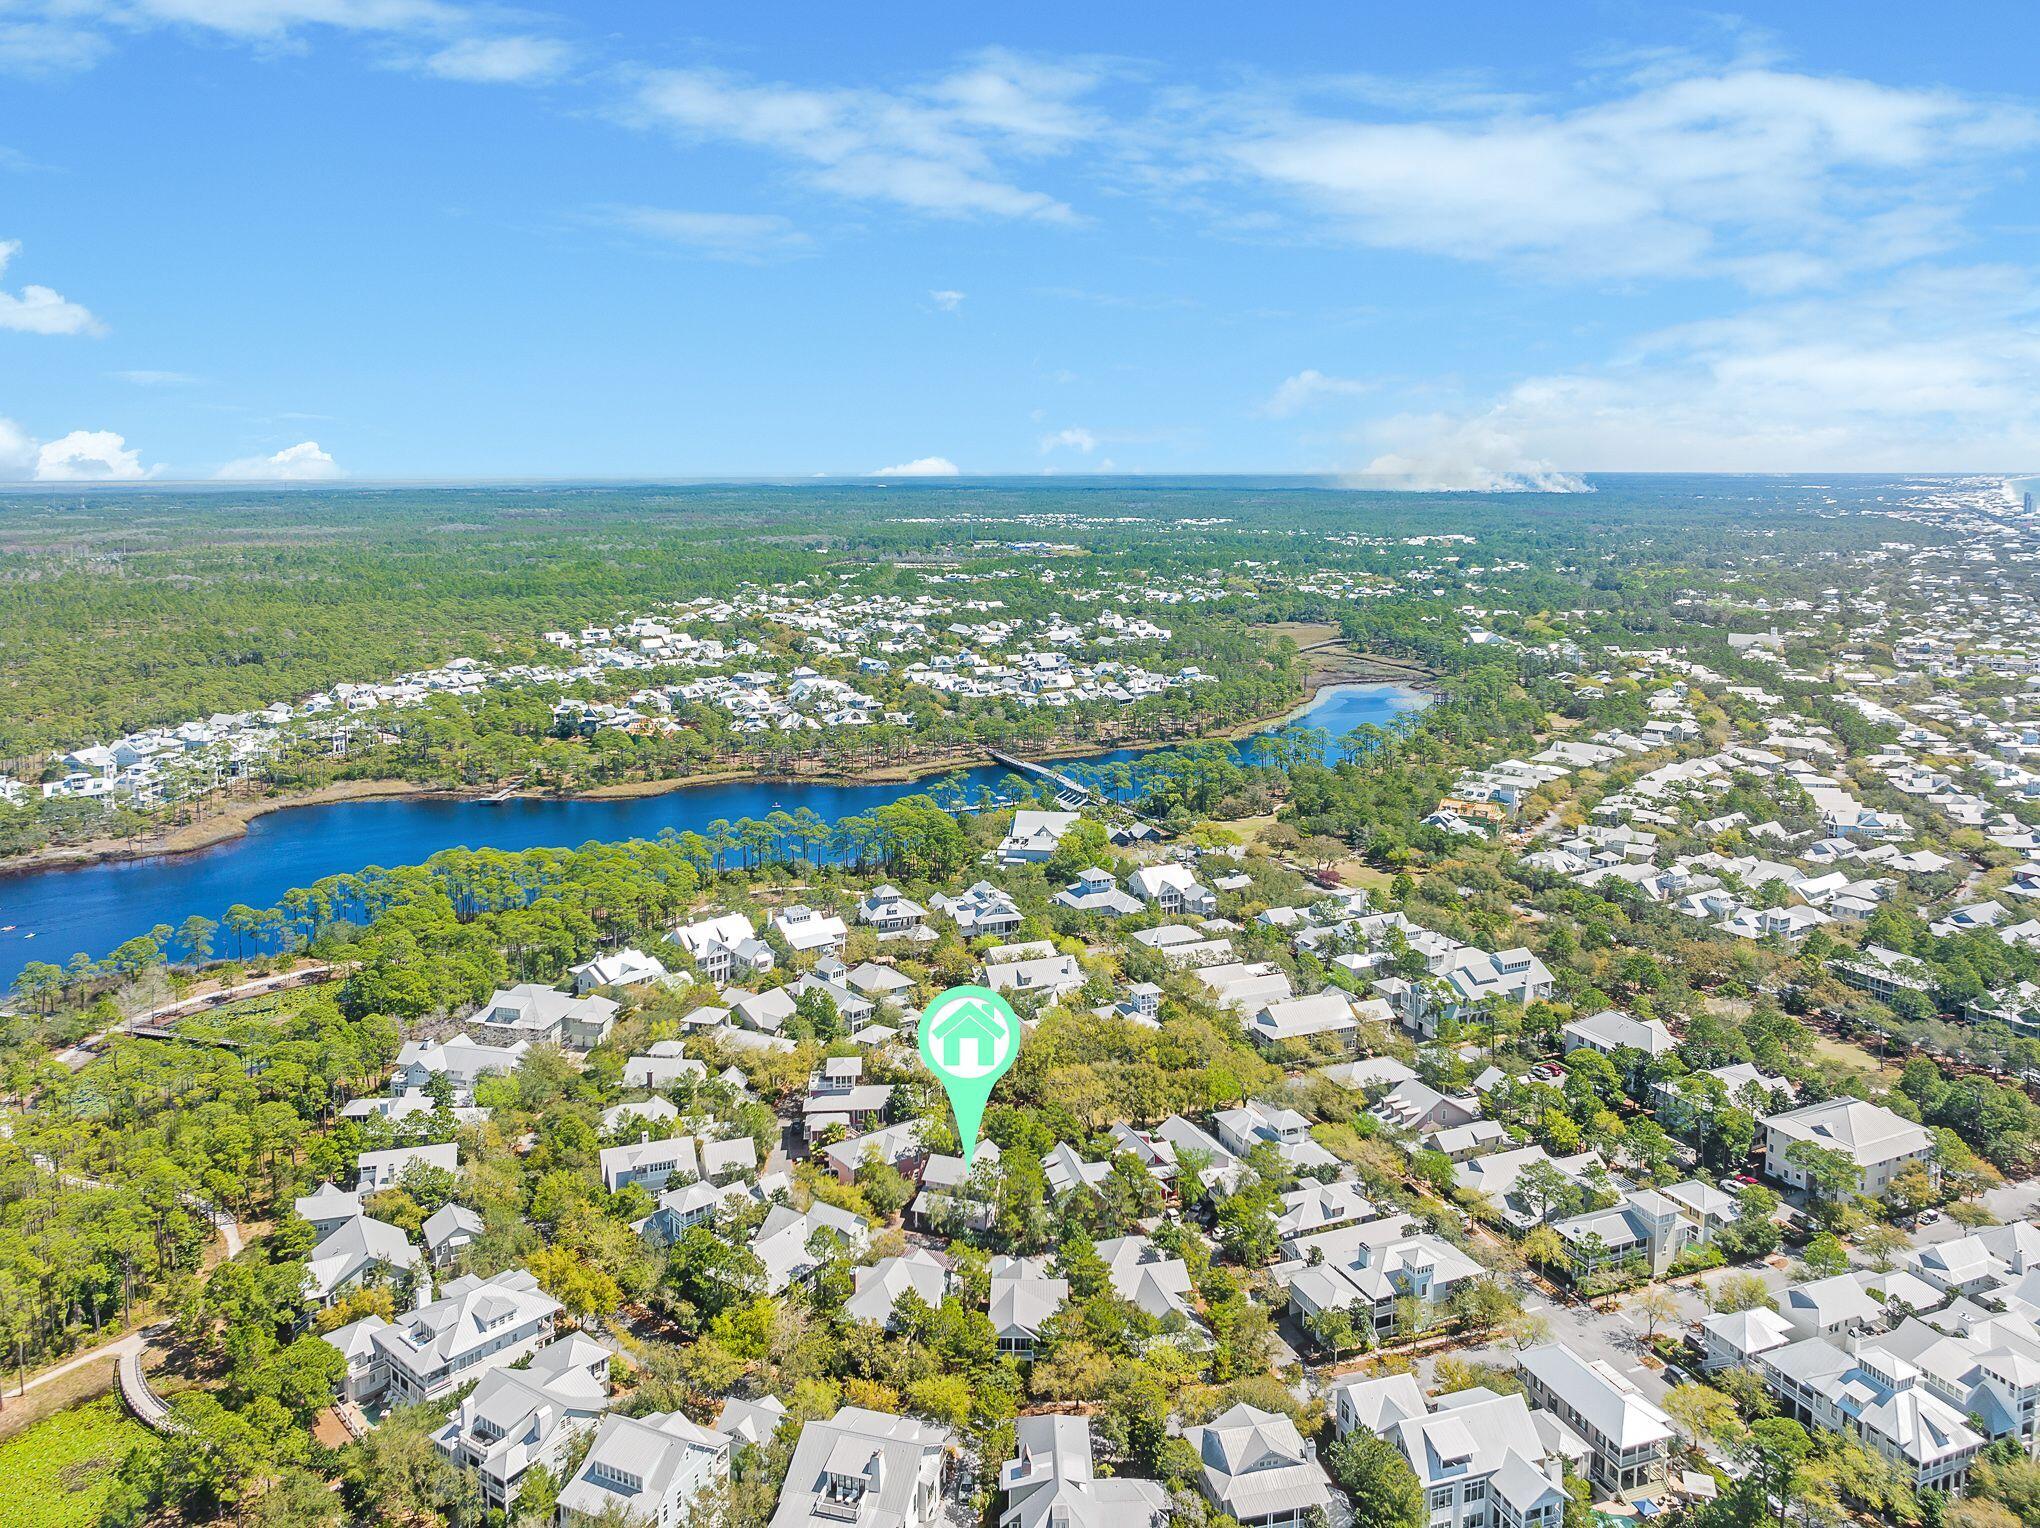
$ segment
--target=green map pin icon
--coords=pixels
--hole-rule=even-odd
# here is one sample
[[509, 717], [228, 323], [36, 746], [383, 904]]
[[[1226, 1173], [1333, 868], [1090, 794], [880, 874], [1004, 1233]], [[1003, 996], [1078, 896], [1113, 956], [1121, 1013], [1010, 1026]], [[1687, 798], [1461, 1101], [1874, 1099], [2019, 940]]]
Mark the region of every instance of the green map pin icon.
[[941, 1082], [951, 1104], [967, 1172], [974, 1159], [983, 1112], [993, 1086], [1017, 1058], [1024, 1027], [1010, 1004], [996, 992], [980, 986], [964, 985], [945, 990], [924, 1009], [918, 1027], [919, 1052], [925, 1065]]

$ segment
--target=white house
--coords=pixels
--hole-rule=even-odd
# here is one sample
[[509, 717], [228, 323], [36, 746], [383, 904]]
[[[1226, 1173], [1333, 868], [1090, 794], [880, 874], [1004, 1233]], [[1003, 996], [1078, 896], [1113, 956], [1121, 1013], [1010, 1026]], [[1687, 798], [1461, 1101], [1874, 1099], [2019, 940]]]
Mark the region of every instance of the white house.
[[585, 995], [604, 987], [629, 987], [653, 981], [669, 974], [663, 962], [633, 947], [627, 947], [569, 968], [576, 994]]
[[949, 1278], [946, 1265], [925, 1248], [912, 1248], [904, 1255], [882, 1258], [875, 1264], [854, 1270], [854, 1291], [842, 1308], [851, 1319], [891, 1328], [898, 1299], [910, 1291], [931, 1309], [940, 1305], [947, 1291]]
[[1567, 1498], [1564, 1486], [1565, 1467], [1588, 1453], [1586, 1444], [1550, 1414], [1535, 1413], [1523, 1396], [1476, 1388], [1441, 1396], [1430, 1413], [1394, 1421], [1382, 1433], [1408, 1461], [1426, 1498], [1429, 1524], [1436, 1528], [1554, 1528], [1562, 1522]]
[[1328, 988], [1317, 994], [1276, 999], [1261, 1006], [1247, 1019], [1247, 1028], [1255, 1038], [1266, 1043], [1278, 1043], [1329, 1034], [1351, 1034], [1359, 1028], [1352, 1000], [1337, 988]]
[[373, 1365], [363, 1393], [371, 1395], [387, 1392], [392, 1404], [415, 1404], [438, 1400], [490, 1369], [510, 1366], [551, 1338], [554, 1317], [562, 1307], [541, 1289], [530, 1274], [519, 1269], [485, 1280], [472, 1275], [448, 1283], [438, 1299], [432, 1299], [429, 1280], [420, 1281], [417, 1307], [372, 1333]]
[[1409, 1298], [1435, 1307], [1448, 1299], [1455, 1288], [1487, 1277], [1486, 1269], [1451, 1244], [1418, 1229], [1406, 1217], [1395, 1215], [1292, 1239], [1286, 1250], [1293, 1259], [1276, 1267], [1277, 1279], [1287, 1284], [1292, 1308], [1300, 1318], [1327, 1311], [1349, 1312], [1381, 1337], [1393, 1331], [1399, 1302]]
[[1676, 1040], [1662, 1022], [1654, 1019], [1639, 1021], [1627, 1013], [1610, 1009], [1567, 1023], [1561, 1032], [1565, 1054], [1585, 1047], [1608, 1057], [1623, 1049], [1635, 1049], [1653, 1058], [1667, 1053], [1675, 1047]]
[[1939, 1172], [1933, 1136], [1924, 1128], [1880, 1106], [1846, 1097], [1809, 1105], [1763, 1118], [1767, 1173], [1794, 1188], [1807, 1186], [1806, 1170], [1792, 1161], [1792, 1146], [1801, 1142], [1845, 1153], [1858, 1168], [1858, 1193], [1881, 1196], [1901, 1169], [1918, 1162], [1937, 1181]]
[[824, 950], [841, 951], [848, 939], [847, 925], [842, 918], [832, 913], [823, 913], [802, 904], [795, 904], [785, 908], [772, 919], [771, 928], [797, 953], [813, 953]]
[[530, 1042], [522, 1039], [499, 1047], [458, 1034], [441, 1043], [435, 1040], [405, 1041], [399, 1051], [389, 1089], [395, 1094], [426, 1088], [433, 1076], [445, 1075], [453, 1084], [457, 1098], [471, 1097], [474, 1085], [482, 1076], [514, 1073], [530, 1047]]
[[986, 881], [981, 880], [954, 897], [938, 894], [931, 899], [931, 908], [950, 917], [965, 940], [988, 936], [1002, 937], [1017, 931], [1025, 918], [1008, 893]]
[[454, 1172], [458, 1171], [458, 1144], [450, 1142], [437, 1145], [392, 1148], [361, 1153], [357, 1158], [357, 1194], [372, 1194], [397, 1185], [405, 1171], [414, 1166]]
[[450, 1414], [447, 1424], [434, 1435], [434, 1444], [453, 1464], [476, 1473], [485, 1506], [505, 1510], [513, 1503], [526, 1471], [541, 1464], [557, 1476], [574, 1437], [587, 1430], [608, 1407], [609, 1350], [586, 1338], [573, 1334], [539, 1348], [525, 1369], [491, 1368]]
[[1015, 813], [1013, 824], [997, 849], [1000, 859], [1009, 864], [1045, 861], [1052, 855], [1060, 840], [1080, 818], [1080, 813], [1021, 810]]
[[934, 1528], [942, 1512], [945, 1461], [952, 1442], [947, 1430], [913, 1419], [847, 1406], [828, 1421], [810, 1421], [802, 1430], [769, 1528], [913, 1528]]
[[1156, 1482], [1120, 1476], [1099, 1476], [1095, 1471], [1088, 1418], [1081, 1416], [1027, 1416], [1016, 1422], [1016, 1456], [1001, 1467], [1000, 1486], [1006, 1498], [998, 1528], [1067, 1528], [1078, 1523], [1098, 1528], [1164, 1528], [1172, 1511], [1168, 1491]]
[[418, 1254], [402, 1229], [359, 1213], [332, 1226], [306, 1257], [305, 1297], [322, 1305], [331, 1305], [341, 1294], [358, 1285], [411, 1270], [418, 1264]]
[[621, 1516], [626, 1522], [646, 1528], [671, 1528], [684, 1522], [695, 1499], [727, 1477], [731, 1440], [727, 1434], [701, 1427], [677, 1412], [632, 1417], [604, 1416], [582, 1463], [557, 1498], [557, 1523], [563, 1528]]
[[534, 1044], [555, 1043], [578, 1049], [590, 1049], [606, 1038], [619, 1006], [614, 1000], [598, 996], [573, 996], [533, 982], [496, 990], [471, 1020], [491, 1040], [519, 1040]]
[[776, 960], [769, 946], [759, 939], [749, 919], [733, 912], [677, 927], [671, 935], [673, 942], [689, 956], [706, 979], [719, 985], [746, 976], [771, 971]]
[[1200, 1488], [1215, 1507], [1247, 1528], [1298, 1528], [1331, 1506], [1330, 1482], [1312, 1444], [1305, 1441], [1287, 1414], [1264, 1411], [1241, 1401], [1205, 1425], [1185, 1428], [1182, 1436], [1198, 1454]]
[[1588, 1475], [1596, 1485], [1611, 1493], [1625, 1493], [1663, 1479], [1667, 1466], [1667, 1452], [1674, 1430], [1667, 1415], [1606, 1360], [1587, 1361], [1562, 1344], [1550, 1344], [1525, 1351], [1517, 1362], [1529, 1401], [1555, 1414], [1589, 1446]]
[[920, 929], [927, 916], [927, 909], [888, 884], [872, 888], [859, 903], [857, 913], [859, 922], [876, 930], [881, 938], [897, 938], [911, 935]]
[[1140, 868], [1127, 877], [1127, 889], [1145, 904], [1167, 914], [1215, 915], [1217, 910], [1216, 894], [1198, 881], [1189, 869], [1179, 864], [1166, 863]]
[[1812, 1428], [1855, 1432], [1866, 1444], [1898, 1465], [1916, 1489], [1931, 1487], [1953, 1495], [1965, 1484], [1971, 1463], [1987, 1441], [1967, 1425], [1964, 1416], [1920, 1381], [1919, 1370], [1873, 1341], [1851, 1339], [1852, 1348], [1839, 1347], [1822, 1338], [1808, 1338], [1762, 1354], [1756, 1367], [1785, 1414]]
[[1042, 1325], [1068, 1302], [1070, 1290], [1068, 1280], [1049, 1276], [1042, 1258], [995, 1257], [990, 1264], [989, 1312], [1002, 1351], [1027, 1358], [1032, 1356]]

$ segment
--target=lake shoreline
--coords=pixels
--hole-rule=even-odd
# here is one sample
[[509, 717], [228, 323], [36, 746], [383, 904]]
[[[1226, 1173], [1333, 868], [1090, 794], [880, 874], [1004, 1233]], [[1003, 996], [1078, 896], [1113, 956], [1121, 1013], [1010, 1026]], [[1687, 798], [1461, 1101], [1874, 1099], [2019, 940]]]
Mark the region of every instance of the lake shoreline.
[[[196, 854], [244, 838], [253, 822], [272, 813], [361, 801], [478, 802], [493, 800], [584, 802], [641, 799], [718, 784], [862, 786], [911, 783], [989, 764], [989, 757], [959, 754], [849, 771], [717, 771], [600, 786], [564, 793], [520, 789], [504, 797], [502, 787], [433, 787], [399, 779], [348, 780], [308, 790], [228, 802], [203, 819], [136, 840], [101, 839], [73, 845], [47, 847], [0, 863], [0, 887], [12, 876]], [[1193, 737], [1129, 740], [1098, 739], [1012, 753], [1033, 762], [1052, 763], [1103, 753], [1141, 753], [1211, 742], [1229, 742], [1290, 724], [1312, 709], [1326, 690], [1378, 685], [1428, 692], [1436, 676], [1420, 670], [1390, 675], [1378, 668], [1372, 678], [1344, 673], [1347, 659], [1366, 656], [1334, 652], [1324, 664], [1314, 652], [1300, 699], [1277, 715], [1251, 719]]]

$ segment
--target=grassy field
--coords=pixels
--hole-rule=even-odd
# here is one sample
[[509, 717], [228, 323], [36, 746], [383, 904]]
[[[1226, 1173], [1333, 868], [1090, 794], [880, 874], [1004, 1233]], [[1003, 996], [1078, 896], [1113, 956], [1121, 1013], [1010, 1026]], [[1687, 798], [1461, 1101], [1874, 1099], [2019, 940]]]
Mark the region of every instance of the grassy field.
[[1869, 1077], [1874, 1077], [1879, 1085], [1886, 1087], [1896, 1085], [1902, 1070], [1892, 1061], [1874, 1056], [1871, 1052], [1854, 1043], [1823, 1034], [1815, 1034], [1812, 1046], [1821, 1059], [1835, 1063]]
[[[1369, 865], [1354, 856], [1334, 862], [1330, 867], [1340, 878], [1343, 886], [1364, 888], [1379, 894], [1385, 892], [1394, 879], [1392, 875]], [[1219, 825], [1236, 834], [1244, 845], [1251, 849], [1259, 845], [1268, 831], [1278, 824], [1274, 813], [1222, 821]]]
[[111, 1475], [133, 1445], [150, 1437], [146, 1429], [126, 1415], [115, 1398], [104, 1398], [58, 1413], [0, 1445], [0, 1476], [8, 1485], [0, 1495], [0, 1528], [87, 1528], [98, 1520]]

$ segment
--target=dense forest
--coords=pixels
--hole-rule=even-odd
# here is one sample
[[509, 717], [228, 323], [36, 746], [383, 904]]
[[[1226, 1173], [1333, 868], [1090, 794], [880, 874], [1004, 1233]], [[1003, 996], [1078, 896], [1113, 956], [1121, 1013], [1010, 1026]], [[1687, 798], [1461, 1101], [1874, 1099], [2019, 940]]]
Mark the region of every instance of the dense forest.
[[[1817, 555], [1863, 547], [1885, 531], [1881, 521], [1820, 510], [1840, 489], [1734, 486], [1741, 480], [1616, 479], [1594, 496], [1425, 497], [1285, 485], [1262, 489], [1190, 483], [635, 488], [234, 491], [157, 490], [0, 496], [0, 762], [156, 724], [294, 699], [338, 682], [373, 680], [462, 655], [515, 661], [543, 656], [540, 633], [750, 583], [787, 586], [836, 568], [868, 569], [873, 591], [920, 590], [916, 571], [931, 566], [1041, 570], [1015, 543], [1047, 540], [1081, 549], [1087, 577], [1161, 575], [1216, 568], [1243, 597], [1227, 609], [1241, 620], [1344, 619], [1362, 643], [1435, 661], [1459, 644], [1436, 619], [1505, 571], [1513, 599], [1562, 611], [1587, 604], [1596, 616], [1641, 632], [1675, 625], [1669, 597], [1691, 577], [1766, 553], [1766, 584], [1781, 594], [1818, 587]], [[1398, 581], [1422, 568], [1421, 586], [1363, 609], [1261, 575], [1286, 567]], [[1017, 577], [999, 590], [1019, 614], [1054, 605], [1053, 587]]]

